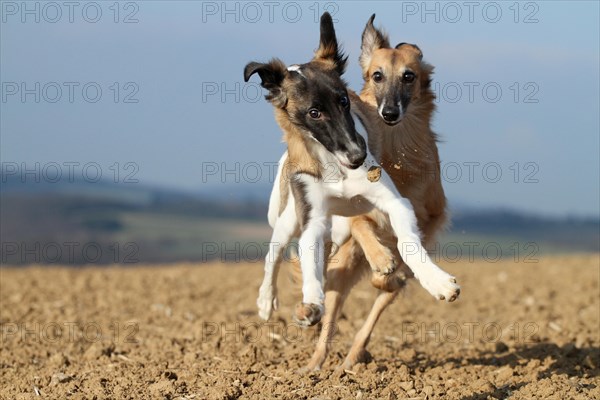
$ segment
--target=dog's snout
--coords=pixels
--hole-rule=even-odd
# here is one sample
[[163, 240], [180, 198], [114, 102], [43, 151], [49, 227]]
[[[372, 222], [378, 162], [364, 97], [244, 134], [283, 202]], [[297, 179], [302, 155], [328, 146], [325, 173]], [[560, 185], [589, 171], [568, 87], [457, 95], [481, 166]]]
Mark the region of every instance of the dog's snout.
[[396, 121], [399, 117], [400, 115], [400, 111], [399, 107], [395, 106], [387, 106], [383, 108], [382, 112], [382, 116], [384, 120], [388, 122], [392, 122]]
[[349, 159], [351, 169], [355, 169], [359, 167], [363, 164], [365, 160], [367, 155], [366, 151], [361, 149], [361, 150], [348, 154], [348, 161]]

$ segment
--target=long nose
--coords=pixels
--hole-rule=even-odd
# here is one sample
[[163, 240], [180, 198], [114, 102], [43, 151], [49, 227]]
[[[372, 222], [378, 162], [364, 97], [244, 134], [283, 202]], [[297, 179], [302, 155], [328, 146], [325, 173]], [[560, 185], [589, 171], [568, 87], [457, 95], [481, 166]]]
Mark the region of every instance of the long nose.
[[392, 122], [397, 121], [400, 115], [400, 110], [398, 106], [385, 106], [382, 111], [382, 116], [385, 121], [390, 122]]

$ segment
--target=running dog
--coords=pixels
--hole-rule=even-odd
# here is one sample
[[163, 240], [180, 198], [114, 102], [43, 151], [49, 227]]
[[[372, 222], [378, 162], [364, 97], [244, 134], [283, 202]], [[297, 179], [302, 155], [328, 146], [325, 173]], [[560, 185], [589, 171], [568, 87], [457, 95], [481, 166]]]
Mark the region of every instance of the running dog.
[[[361, 53], [359, 60], [365, 82], [359, 98], [369, 106], [360, 108], [384, 123], [377, 126], [377, 130], [369, 131], [369, 144], [381, 150], [381, 165], [390, 176], [397, 190], [412, 203], [425, 248], [430, 248], [434, 243], [436, 234], [442, 230], [447, 220], [446, 201], [441, 182], [437, 138], [431, 127], [435, 98], [430, 86], [433, 67], [424, 61], [422, 51], [415, 45], [401, 43], [392, 48], [387, 35], [373, 26], [374, 14], [367, 23], [362, 36]], [[320, 339], [310, 361], [304, 370], [320, 369], [327, 355], [335, 330], [335, 322], [351, 289], [369, 269], [368, 264], [373, 271], [371, 283], [381, 290], [365, 322], [355, 337], [351, 348], [342, 365], [343, 370], [350, 368], [356, 363], [371, 358], [366, 348], [375, 325], [381, 314], [394, 299], [405, 285], [409, 272], [397, 253], [393, 251], [395, 240], [386, 228], [384, 216], [377, 210], [373, 210], [370, 214], [351, 218], [352, 239], [343, 244], [335, 256], [335, 263], [330, 263], [327, 267], [326, 302]], [[394, 269], [397, 264], [397, 270], [391, 274], [383, 274], [386, 270]], [[460, 293], [456, 287], [456, 297]]]
[[[281, 161], [275, 186], [280, 194], [270, 204], [269, 221], [274, 230], [265, 263], [265, 275], [258, 299], [259, 315], [266, 320], [277, 306], [276, 281], [283, 248], [299, 233], [300, 266], [302, 273], [303, 302], [296, 309], [295, 318], [302, 325], [312, 325], [320, 320], [324, 307], [323, 283], [325, 252], [325, 236], [330, 235], [333, 242], [340, 245], [347, 241], [350, 232], [348, 223], [342, 217], [332, 218], [331, 215], [352, 216], [378, 209], [385, 217], [380, 222], [390, 226], [397, 240], [396, 247], [401, 257], [424, 288], [436, 298], [451, 301], [457, 298], [459, 291], [455, 278], [443, 271], [432, 262], [422, 244], [414, 209], [410, 202], [400, 195], [388, 173], [380, 167], [378, 160], [382, 158], [380, 131], [386, 124], [353, 94], [349, 93], [341, 77], [345, 69], [347, 59], [339, 49], [331, 17], [327, 12], [322, 16], [320, 44], [311, 62], [287, 67], [277, 58], [267, 63], [249, 63], [244, 70], [245, 81], [258, 72], [263, 86], [270, 92], [266, 97], [274, 106], [276, 119], [282, 130], [288, 149]], [[391, 264], [379, 272], [390, 274], [394, 269]]]

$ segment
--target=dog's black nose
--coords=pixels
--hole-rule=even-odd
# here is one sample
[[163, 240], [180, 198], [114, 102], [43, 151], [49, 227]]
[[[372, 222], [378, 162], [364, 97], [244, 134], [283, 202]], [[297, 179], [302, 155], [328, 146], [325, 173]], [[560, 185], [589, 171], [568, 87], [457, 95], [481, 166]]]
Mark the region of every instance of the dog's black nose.
[[385, 106], [382, 111], [382, 116], [386, 122], [393, 122], [397, 120], [398, 119], [400, 115], [400, 111], [399, 107], [387, 106]]
[[360, 152], [353, 153], [348, 155], [348, 159], [350, 163], [350, 167], [351, 169], [355, 169], [359, 167], [363, 164], [365, 160], [367, 155], [366, 152], [362, 151]]

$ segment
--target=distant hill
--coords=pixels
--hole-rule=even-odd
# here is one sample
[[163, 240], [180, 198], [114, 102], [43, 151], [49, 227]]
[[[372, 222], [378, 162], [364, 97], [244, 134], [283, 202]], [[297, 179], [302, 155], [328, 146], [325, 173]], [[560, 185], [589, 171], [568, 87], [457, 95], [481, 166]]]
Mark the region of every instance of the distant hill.
[[[126, 264], [183, 261], [206, 261], [217, 258], [232, 262], [246, 260], [263, 262], [271, 230], [266, 223], [267, 201], [270, 187], [255, 187], [249, 192], [243, 187], [232, 187], [201, 194], [148, 187], [138, 184], [116, 184], [109, 182], [70, 182], [48, 183], [22, 182], [18, 177], [3, 177], [0, 189], [1, 264], [54, 263], [72, 265], [121, 263]], [[454, 209], [451, 230], [441, 238], [438, 253], [448, 259], [471, 257], [492, 259], [499, 253], [502, 258], [554, 252], [599, 252], [600, 222], [597, 218], [550, 218], [528, 215], [509, 210], [478, 210]]]

